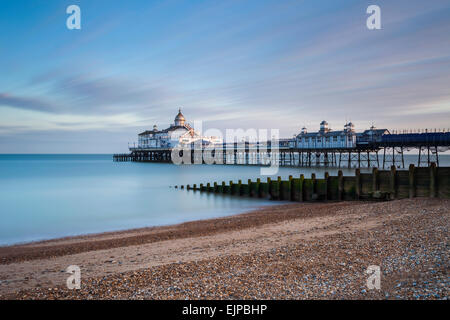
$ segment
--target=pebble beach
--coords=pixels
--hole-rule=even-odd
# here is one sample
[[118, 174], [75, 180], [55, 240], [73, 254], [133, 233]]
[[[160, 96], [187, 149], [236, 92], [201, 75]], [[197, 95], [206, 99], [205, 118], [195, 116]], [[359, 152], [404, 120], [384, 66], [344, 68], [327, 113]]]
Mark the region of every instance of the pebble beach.
[[[115, 232], [44, 241], [0, 248], [0, 299], [409, 299], [448, 299], [450, 290], [449, 243], [450, 200], [421, 198], [383, 202], [357, 202], [288, 204], [262, 208], [245, 214], [215, 219], [190, 222], [177, 225]], [[70, 290], [65, 286], [68, 275], [64, 270], [70, 265], [78, 265], [81, 270], [81, 289]], [[367, 285], [367, 268], [374, 265], [381, 267], [380, 289], [370, 289]]]

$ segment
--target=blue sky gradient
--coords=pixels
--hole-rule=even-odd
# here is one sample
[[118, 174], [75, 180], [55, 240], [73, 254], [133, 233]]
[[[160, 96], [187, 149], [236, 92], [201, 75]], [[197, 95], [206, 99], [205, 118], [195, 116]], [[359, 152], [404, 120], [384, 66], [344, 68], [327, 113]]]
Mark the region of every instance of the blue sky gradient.
[[[450, 2], [442, 0], [350, 1], [198, 1], [14, 0], [0, 0], [0, 153], [109, 153], [126, 151], [127, 142], [135, 141], [138, 133], [157, 124], [161, 128], [169, 125], [180, 107], [189, 121], [204, 120], [204, 128], [279, 128], [282, 136], [290, 137], [305, 125], [310, 130], [316, 130], [320, 121], [326, 118], [333, 129], [341, 130], [346, 120], [354, 122], [358, 131], [365, 129], [372, 124], [390, 129], [450, 128]], [[72, 4], [80, 5], [82, 17], [82, 30], [66, 29], [66, 7]], [[381, 6], [382, 30], [366, 29], [366, 8], [372, 4]]]

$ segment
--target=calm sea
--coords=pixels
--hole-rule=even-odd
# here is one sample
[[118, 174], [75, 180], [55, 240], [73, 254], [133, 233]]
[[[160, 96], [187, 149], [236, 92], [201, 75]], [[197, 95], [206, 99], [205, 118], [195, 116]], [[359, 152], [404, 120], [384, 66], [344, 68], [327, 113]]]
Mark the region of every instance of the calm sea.
[[[0, 241], [1, 245], [67, 236], [142, 227], [172, 224], [186, 221], [218, 217], [244, 212], [261, 206], [277, 204], [269, 201], [226, 196], [218, 196], [171, 188], [175, 185], [226, 181], [265, 178], [257, 167], [223, 165], [219, 166], [203, 165], [179, 166], [168, 164], [113, 162], [112, 155], [0, 155]], [[290, 174], [297, 176], [303, 172], [307, 177], [315, 171], [319, 177], [323, 176], [324, 169], [280, 168], [279, 175], [286, 179]], [[449, 155], [440, 162], [450, 163]], [[338, 170], [328, 169], [329, 174], [336, 174]], [[353, 174], [354, 170], [344, 170], [344, 174]]]

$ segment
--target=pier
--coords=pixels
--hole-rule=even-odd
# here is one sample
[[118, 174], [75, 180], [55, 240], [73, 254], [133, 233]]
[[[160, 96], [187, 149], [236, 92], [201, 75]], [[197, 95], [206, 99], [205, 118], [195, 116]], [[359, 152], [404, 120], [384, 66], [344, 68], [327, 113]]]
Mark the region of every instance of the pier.
[[[299, 167], [372, 168], [370, 167], [387, 168], [393, 166], [405, 169], [404, 153], [413, 150], [418, 151], [417, 166], [430, 166], [433, 161], [439, 168], [439, 153], [450, 150], [450, 130], [420, 130], [416, 132], [409, 130], [403, 130], [400, 134], [396, 131], [392, 133], [386, 129], [378, 129], [373, 126], [362, 132], [356, 132], [354, 124], [350, 122], [346, 123], [342, 130], [332, 130], [324, 119], [320, 124], [320, 131], [308, 132], [307, 127], [302, 128], [299, 134], [290, 139], [278, 139], [271, 141], [249, 142], [250, 138], [246, 135], [233, 137], [233, 141], [224, 143], [221, 138], [204, 136], [188, 124], [180, 108], [171, 125], [167, 129], [159, 130], [157, 125], [153, 125], [153, 130], [146, 130], [138, 135], [138, 145], [129, 146], [130, 153], [124, 154], [117, 154], [113, 156], [114, 161], [152, 162], [186, 164], [214, 164], [292, 166]], [[181, 159], [171, 159], [174, 156]]]
[[[327, 146], [300, 148], [294, 144], [292, 140], [281, 140], [277, 148], [271, 148], [270, 141], [266, 143], [240, 143], [215, 145], [211, 155], [215, 158], [214, 164], [253, 165], [269, 165], [271, 161], [275, 161], [276, 165], [282, 166], [305, 167], [367, 168], [375, 167], [386, 169], [392, 166], [405, 168], [404, 155], [406, 151], [416, 150], [418, 152], [416, 166], [421, 167], [428, 167], [434, 162], [439, 168], [439, 153], [450, 149], [450, 132], [435, 132], [437, 133], [399, 134], [384, 134], [379, 141], [368, 142], [358, 139], [353, 147], [339, 147]], [[114, 161], [155, 162], [168, 163], [172, 162], [171, 155], [174, 148], [158, 148], [130, 147], [130, 153], [124, 154], [117, 154], [113, 156]], [[181, 155], [186, 152], [190, 153], [189, 158], [193, 164], [199, 164], [206, 163], [202, 156], [204, 151], [209, 149], [202, 147], [198, 148], [193, 144], [180, 150]]]

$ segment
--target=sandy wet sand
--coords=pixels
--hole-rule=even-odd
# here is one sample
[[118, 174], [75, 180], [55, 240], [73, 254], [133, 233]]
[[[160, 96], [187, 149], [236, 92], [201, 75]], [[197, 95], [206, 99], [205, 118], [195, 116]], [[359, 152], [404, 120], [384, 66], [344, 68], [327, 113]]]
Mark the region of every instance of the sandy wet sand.
[[[0, 298], [44, 299], [48, 298], [113, 299], [175, 299], [196, 298], [243, 299], [362, 298], [441, 299], [449, 296], [448, 257], [448, 232], [450, 201], [435, 199], [414, 199], [374, 203], [351, 202], [291, 204], [265, 208], [245, 214], [223, 218], [191, 222], [165, 227], [150, 228], [61, 239], [0, 248]], [[82, 272], [82, 290], [68, 290], [65, 285], [68, 274], [64, 272], [68, 265], [79, 265]], [[366, 284], [367, 275], [365, 271], [369, 265], [379, 265], [382, 271], [382, 290], [368, 290]]]

